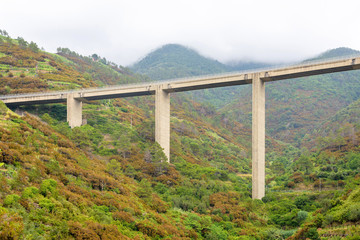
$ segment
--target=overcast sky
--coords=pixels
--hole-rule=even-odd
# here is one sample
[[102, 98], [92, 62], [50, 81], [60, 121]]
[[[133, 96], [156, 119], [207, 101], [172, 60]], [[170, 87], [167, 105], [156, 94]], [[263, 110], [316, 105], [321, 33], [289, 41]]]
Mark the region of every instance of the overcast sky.
[[133, 63], [161, 45], [169, 43], [178, 43], [195, 49], [202, 54], [223, 62], [241, 59], [282, 62], [298, 60], [315, 55], [329, 49], [343, 46], [360, 50], [359, 12], [360, 0], [168, 0], [60, 0], [1, 0], [0, 29], [4, 29], [14, 38], [20, 36], [29, 41], [33, 41], [50, 52], [56, 52], [56, 47], [66, 47], [83, 55], [89, 55], [96, 53], [118, 64], [126, 66]]

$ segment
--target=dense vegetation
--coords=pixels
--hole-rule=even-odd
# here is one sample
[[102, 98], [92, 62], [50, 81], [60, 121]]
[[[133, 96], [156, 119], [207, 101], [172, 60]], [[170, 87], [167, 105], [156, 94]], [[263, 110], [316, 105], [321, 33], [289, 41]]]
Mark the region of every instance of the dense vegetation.
[[[348, 239], [358, 239], [360, 215], [360, 168], [358, 101], [342, 109], [319, 128], [318, 134], [308, 136], [301, 149], [268, 137], [266, 141], [267, 147], [267, 196], [261, 200], [251, 200], [250, 130], [227, 114], [219, 112], [209, 104], [201, 104], [181, 94], [173, 94], [171, 106], [171, 164], [167, 163], [163, 152], [154, 141], [154, 97], [94, 101], [84, 104], [83, 114], [88, 123], [83, 126], [71, 129], [66, 122], [66, 105], [59, 104], [23, 107], [14, 110], [17, 114], [0, 104], [0, 239], [246, 239], [315, 239], [344, 236]], [[149, 80], [96, 55], [85, 57], [65, 48], [58, 48], [58, 54], [50, 54], [18, 41], [4, 35], [0, 44], [1, 82], [0, 90], [3, 94], [56, 89], [75, 88]], [[337, 132], [343, 137], [340, 144], [330, 141]], [[56, 64], [57, 68], [47, 71], [39, 70], [39, 66], [51, 66]], [[20, 65], [20, 59], [33, 61], [31, 65]]]
[[[359, 98], [360, 94], [360, 71], [355, 71], [309, 77], [292, 80], [279, 81], [275, 83], [268, 83], [266, 89], [267, 107], [267, 135], [286, 142], [290, 142], [300, 148], [304, 146], [302, 140], [309, 135], [317, 135], [317, 129], [330, 117], [340, 110]], [[192, 75], [219, 73], [236, 69], [243, 70], [269, 66], [263, 63], [249, 62], [238, 62], [233, 68], [229, 65], [222, 65], [221, 69], [212, 67], [201, 72], [195, 71], [211, 61], [193, 51], [177, 45], [166, 45], [151, 53], [132, 67], [134, 71], [147, 74], [152, 77], [151, 72], [156, 72], [163, 75], [160, 79], [168, 79]], [[210, 104], [232, 122], [238, 121], [246, 127], [251, 129], [251, 86], [237, 86], [203, 90], [191, 92], [183, 95], [206, 104]], [[359, 54], [359, 51], [347, 48], [337, 48], [323, 53], [316, 57], [305, 61], [316, 61], [326, 59]], [[160, 66], [171, 63], [172, 67], [167, 69]]]

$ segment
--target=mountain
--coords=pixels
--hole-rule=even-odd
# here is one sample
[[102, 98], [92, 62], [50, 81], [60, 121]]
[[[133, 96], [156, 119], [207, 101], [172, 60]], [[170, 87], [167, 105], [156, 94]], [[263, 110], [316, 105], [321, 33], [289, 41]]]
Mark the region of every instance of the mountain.
[[[322, 124], [326, 120], [344, 107], [359, 98], [360, 94], [360, 75], [359, 71], [316, 76], [291, 80], [286, 80], [267, 84], [267, 132], [270, 136], [285, 142], [289, 142], [301, 147], [301, 143], [303, 138], [306, 134], [310, 134]], [[165, 75], [161, 79], [187, 76], [193, 72], [191, 69], [206, 64], [210, 61], [212, 67], [213, 61], [197, 54], [195, 59], [190, 53], [196, 52], [180, 46], [167, 45], [155, 51], [144, 58], [145, 65], [140, 61], [133, 70], [146, 74], [150, 74], [149, 70], [161, 72]], [[251, 128], [251, 90], [250, 86], [235, 86], [222, 88], [201, 90], [185, 94], [197, 101], [212, 105], [228, 118], [239, 122], [248, 128]], [[240, 62], [225, 65], [220, 71], [218, 68], [212, 68], [214, 71], [208, 73], [236, 70], [244, 70], [272, 66], [268, 64], [256, 62]], [[304, 62], [359, 54], [360, 52], [349, 48], [337, 48], [325, 52], [311, 59], [304, 60]], [[184, 69], [188, 69], [184, 75], [174, 74], [171, 69]], [[166, 66], [168, 61], [171, 67], [166, 70], [158, 66]], [[188, 62], [192, 62], [189, 66]]]
[[246, 61], [242, 60], [240, 61], [235, 61], [227, 62], [226, 65], [230, 67], [228, 68], [232, 71], [237, 71], [252, 70], [272, 67], [274, 65], [270, 63], [259, 62], [251, 61]]
[[140, 74], [144, 74], [155, 80], [161, 80], [173, 78], [180, 78], [211, 74], [216, 74], [224, 72], [237, 71], [262, 68], [271, 66], [271, 64], [251, 61], [232, 61], [226, 64], [221, 63], [215, 60], [205, 57], [201, 55], [193, 49], [177, 44], [167, 44], [149, 53], [142, 59], [129, 67], [131, 70]]
[[[316, 136], [316, 132], [322, 124], [339, 111], [360, 98], [360, 71], [353, 71], [351, 72], [336, 73], [281, 81], [266, 84], [266, 102], [267, 134], [272, 137], [283, 141], [295, 144], [299, 147], [302, 147], [301, 142], [304, 137]], [[219, 110], [224, 114], [228, 114], [229, 118], [236, 120], [248, 127], [251, 127], [251, 89], [247, 85], [242, 92], [235, 97], [237, 98]]]
[[360, 53], [360, 51], [355, 50], [350, 48], [342, 47], [338, 47], [340, 48], [332, 49], [331, 49], [314, 57], [315, 58], [307, 59], [306, 61], [316, 60], [327, 59], [342, 57], [354, 55], [359, 55]]
[[[142, 59], [129, 68], [133, 71], [140, 74], [144, 74], [155, 80], [161, 80], [179, 78], [183, 78], [201, 75], [216, 74], [225, 72], [238, 71], [261, 68], [270, 66], [270, 64], [248, 61], [233, 61], [228, 64], [224, 64], [212, 59], [204, 57], [191, 48], [176, 44], [167, 44], [151, 52]], [[186, 93], [184, 94], [199, 102], [210, 104], [218, 108], [222, 107], [235, 98], [234, 96], [238, 95], [240, 87], [225, 87], [220, 90], [209, 89]]]
[[[295, 239], [318, 239], [331, 231], [337, 236], [344, 233], [353, 238], [359, 237], [359, 226], [354, 225], [360, 218], [358, 211], [360, 149], [346, 139], [338, 146], [320, 146], [310, 152], [273, 139], [267, 135], [266, 178], [266, 197], [261, 200], [251, 200], [251, 180], [249, 176], [251, 169], [251, 130], [232, 118], [231, 114], [220, 112], [209, 104], [198, 103], [186, 95], [173, 94], [171, 104], [171, 164], [167, 163], [161, 148], [154, 141], [154, 96], [136, 98], [90, 101], [83, 104], [83, 116], [88, 124], [71, 129], [66, 122], [66, 106], [62, 104], [27, 106], [9, 109], [0, 101], [0, 239], [285, 239], [291, 236]], [[95, 54], [91, 56], [83, 56], [66, 48], [59, 48], [56, 55], [39, 50], [34, 43], [27, 43], [23, 38], [13, 39], [7, 36], [0, 36], [0, 93], [6, 94], [79, 88], [124, 83], [149, 81], [148, 77], [136, 74], [127, 68], [109, 62]], [[348, 111], [356, 123], [356, 105], [348, 105]], [[330, 124], [337, 124], [335, 118]]]
[[200, 75], [217, 73], [222, 72], [226, 72], [230, 68], [219, 62], [202, 56], [194, 50], [177, 44], [167, 44], [153, 51], [134, 65], [130, 67], [131, 70], [138, 73], [146, 75], [155, 80], [161, 80], [169, 78], [180, 78]]
[[138, 73], [146, 75], [155, 80], [161, 80], [169, 78], [179, 78], [223, 72], [227, 72], [228, 67], [218, 61], [206, 58], [202, 56], [194, 50], [177, 44], [167, 44], [153, 51], [141, 60], [130, 67], [131, 70]]

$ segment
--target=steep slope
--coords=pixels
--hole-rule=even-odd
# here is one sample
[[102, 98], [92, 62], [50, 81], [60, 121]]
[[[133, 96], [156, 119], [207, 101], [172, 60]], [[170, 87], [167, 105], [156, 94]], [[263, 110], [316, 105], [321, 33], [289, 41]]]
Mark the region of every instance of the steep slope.
[[[41, 239], [256, 239], [284, 239], [290, 236], [304, 223], [312, 221], [312, 215], [321, 210], [324, 205], [341, 195], [346, 196], [346, 190], [358, 188], [358, 152], [338, 154], [338, 148], [312, 153], [301, 151], [289, 145], [279, 144], [271, 138], [265, 139], [268, 147], [267, 160], [267, 197], [260, 201], [251, 201], [250, 156], [250, 131], [213, 108], [173, 93], [171, 107], [171, 164], [167, 164], [164, 154], [154, 140], [154, 97], [149, 97], [85, 102], [83, 114], [88, 124], [71, 130], [66, 122], [66, 106], [61, 104], [26, 107], [16, 110], [27, 110], [41, 118], [26, 114], [19, 117], [0, 103], [0, 238]], [[67, 78], [69, 83], [80, 81], [77, 87], [87, 84], [100, 85], [120, 82], [128, 77], [132, 81], [141, 81], [138, 77], [125, 69], [93, 56], [85, 57], [66, 49], [59, 49], [59, 55], [54, 55], [54, 62], [70, 69], [74, 74]], [[63, 89], [65, 85], [52, 87], [49, 83], [54, 81], [43, 78], [44, 88]], [[23, 92], [31, 91], [31, 85], [22, 84], [21, 88]], [[355, 215], [345, 221], [358, 221], [360, 218]], [[10, 71], [14, 71], [14, 65], [4, 64]], [[17, 79], [11, 76], [7, 84]], [[56, 70], [57, 75], [62, 76], [61, 70]], [[316, 191], [303, 193], [303, 189]], [[95, 76], [99, 76], [100, 81], [96, 82]], [[16, 92], [18, 88], [13, 88], [10, 92]], [[36, 80], [36, 75], [29, 78]]]
[[[234, 236], [243, 230], [241, 226], [246, 225], [252, 235], [257, 235], [253, 221], [261, 221], [259, 228], [266, 227], [261, 213], [249, 214], [254, 206], [247, 204], [250, 200], [249, 180], [243, 180], [236, 173], [249, 173], [250, 167], [247, 149], [225, 132], [237, 132], [237, 137], [249, 138], [249, 132], [236, 125], [236, 129], [216, 127], [202, 120], [215, 116], [212, 110], [188, 100], [174, 99], [171, 123], [172, 129], [172, 165], [167, 164], [164, 155], [158, 145], [154, 143], [153, 97], [93, 102], [84, 105], [84, 117], [89, 124], [71, 130], [65, 121], [66, 106], [59, 104], [19, 108], [20, 113], [24, 109], [41, 116], [43, 122], [27, 113], [21, 118], [1, 104], [0, 130], [1, 156], [0, 237], [5, 238], [51, 239], [56, 238], [124, 239], [175, 238], [205, 238], [219, 235]], [[46, 72], [46, 77], [40, 77], [40, 72], [28, 78], [43, 83], [43, 88], [62, 89], [78, 81], [76, 87], [96, 86], [92, 78], [98, 75], [113, 82], [119, 81], [124, 73], [118, 74], [116, 70], [103, 63], [94, 67], [91, 59], [59, 48], [61, 56], [52, 56], [53, 65], [63, 66], [51, 72]], [[7, 81], [0, 90], [11, 93], [35, 91], [40, 89], [22, 83], [21, 77], [4, 77]], [[68, 68], [73, 74], [64, 79], [70, 84], [54, 85], [57, 79], [49, 77], [66, 75], [62, 68]], [[25, 54], [33, 50], [19, 47], [14, 39], [5, 43], [7, 49], [16, 49]], [[12, 73], [17, 70], [14, 64], [2, 64]], [[13, 56], [10, 52], [7, 57], [20, 62], [23, 56]], [[19, 88], [14, 87], [6, 91], [8, 85], [18, 81]], [[33, 66], [22, 66], [21, 72], [29, 72]], [[229, 225], [225, 232], [223, 223]], [[42, 52], [47, 59], [50, 54]], [[244, 204], [237, 204], [243, 198]], [[223, 202], [218, 202], [220, 195]]]
[[[149, 157], [142, 156], [139, 144], [132, 144], [127, 153], [126, 158], [114, 156], [107, 161], [102, 160], [76, 147], [88, 143], [89, 139], [84, 137], [84, 130], [89, 130], [89, 126], [76, 130], [71, 133], [74, 142], [53, 130], [50, 126], [29, 115], [21, 117], [13, 113], [1, 104], [0, 126], [1, 144], [1, 178], [0, 236], [4, 239], [12, 238], [45, 239], [61, 238], [80, 239], [143, 239], [168, 236], [172, 238], [197, 237], [203, 228], [210, 228], [212, 220], [204, 215], [191, 214], [169, 209], [170, 205], [162, 200], [158, 194], [152, 189], [152, 184], [156, 184], [156, 188], [161, 194], [165, 194], [173, 199], [182, 199], [176, 194], [179, 184], [183, 179], [174, 167], [162, 162], [161, 155], [156, 145], [150, 148]], [[231, 189], [215, 177], [212, 181], [217, 185], [219, 190], [210, 190], [207, 195], [213, 191], [217, 192], [221, 189]], [[191, 227], [194, 218], [205, 222], [195, 228]], [[49, 121], [55, 121], [46, 114], [42, 119]], [[187, 208], [193, 208], [182, 200], [180, 204], [186, 204]], [[91, 131], [92, 136], [97, 136], [95, 131]], [[188, 182], [188, 191], [193, 184]], [[203, 174], [211, 169], [202, 170]], [[197, 202], [191, 201], [193, 207]], [[212, 171], [216, 174], [221, 172]]]
[[[314, 147], [325, 149], [338, 148], [345, 152], [355, 151], [358, 147], [360, 140], [358, 136], [360, 133], [360, 98], [346, 107], [337, 112], [337, 113], [321, 124], [321, 126], [312, 133], [316, 136], [316, 139], [304, 139], [304, 144], [307, 144], [309, 148]], [[347, 147], [345, 150], [345, 146]]]
[[1, 90], [0, 94], [6, 94], [32, 92], [93, 87], [98, 86], [137, 82], [147, 80], [139, 76], [135, 76], [125, 68], [109, 62], [104, 59], [95, 59], [91, 57], [83, 57], [76, 53], [64, 48], [58, 48], [59, 55], [47, 53], [38, 49], [36, 43], [32, 48], [24, 39], [14, 40], [8, 37], [0, 46], [0, 75], [1, 79], [0, 86]]
[[[360, 97], [360, 71], [347, 72], [323, 75], [296, 79], [292, 79], [266, 84], [266, 104], [267, 132], [270, 136], [283, 141], [294, 143], [300, 146], [303, 138], [306, 134], [310, 134], [321, 125], [321, 123], [331, 117], [337, 112]], [[245, 86], [236, 100], [219, 110], [225, 114], [229, 114], [229, 118], [236, 120], [249, 127], [251, 123], [251, 90], [249, 86]], [[322, 54], [317, 58], [312, 60], [317, 60], [329, 57], [340, 57], [344, 54], [357, 54], [359, 51], [343, 48], [338, 48]]]

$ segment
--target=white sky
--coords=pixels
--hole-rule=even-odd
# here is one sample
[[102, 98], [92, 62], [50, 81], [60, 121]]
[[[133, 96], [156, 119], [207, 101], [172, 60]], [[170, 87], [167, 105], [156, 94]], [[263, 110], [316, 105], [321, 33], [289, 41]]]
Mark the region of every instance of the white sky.
[[204, 55], [223, 62], [233, 60], [250, 59], [254, 60], [282, 62], [298, 60], [318, 54], [329, 49], [343, 46], [360, 50], [359, 12], [360, 0], [168, 0], [60, 0], [0, 0], [0, 29], [4, 29], [14, 38], [20, 36], [29, 42], [33, 41], [50, 52], [56, 52], [56, 47], [67, 47], [83, 55], [89, 55], [96, 53], [118, 64], [126, 66], [134, 62], [161, 45], [169, 43], [178, 43], [194, 48]]

